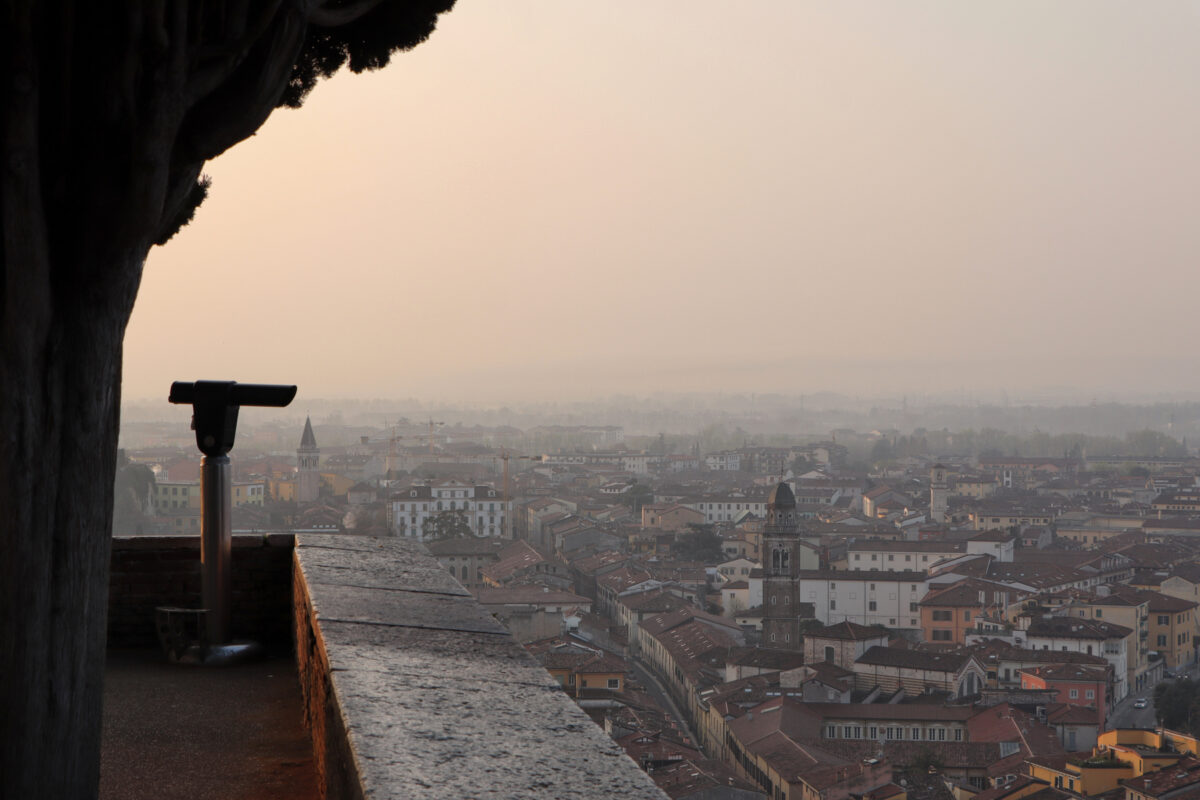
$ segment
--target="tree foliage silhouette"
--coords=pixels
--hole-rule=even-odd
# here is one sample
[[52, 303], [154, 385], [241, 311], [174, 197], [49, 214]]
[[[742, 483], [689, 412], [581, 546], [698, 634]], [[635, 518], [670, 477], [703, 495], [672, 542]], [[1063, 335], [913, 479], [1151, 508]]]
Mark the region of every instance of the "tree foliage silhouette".
[[347, 65], [354, 72], [386, 66], [392, 54], [424, 41], [453, 0], [162, 0], [116, 3], [76, 0], [0, 0], [0, 420], [0, 506], [5, 518], [0, 544], [0, 741], [0, 797], [85, 797], [95, 794], [99, 772], [100, 707], [123, 337], [150, 246], [164, 243], [190, 219], [207, 192], [203, 163], [254, 133], [277, 106], [298, 107], [319, 79]]

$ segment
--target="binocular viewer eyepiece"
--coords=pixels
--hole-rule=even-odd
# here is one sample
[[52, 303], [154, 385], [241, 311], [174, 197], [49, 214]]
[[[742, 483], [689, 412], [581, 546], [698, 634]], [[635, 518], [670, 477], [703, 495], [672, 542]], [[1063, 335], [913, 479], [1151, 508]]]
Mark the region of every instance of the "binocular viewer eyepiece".
[[238, 412], [240, 406], [285, 407], [294, 399], [297, 389], [296, 385], [240, 384], [234, 381], [201, 381], [192, 382], [178, 381], [172, 383], [168, 399], [172, 404], [191, 404], [193, 408], [192, 428], [196, 431], [197, 446], [207, 456], [224, 456], [233, 448]]

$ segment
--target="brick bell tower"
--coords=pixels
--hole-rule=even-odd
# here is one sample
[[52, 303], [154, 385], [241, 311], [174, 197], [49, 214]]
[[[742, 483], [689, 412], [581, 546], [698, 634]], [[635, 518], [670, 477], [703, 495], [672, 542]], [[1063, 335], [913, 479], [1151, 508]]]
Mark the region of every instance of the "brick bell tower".
[[802, 650], [799, 630], [797, 577], [799, 566], [800, 529], [795, 497], [789, 486], [781, 482], [772, 491], [768, 499], [767, 516], [762, 535], [763, 579], [763, 647], [790, 650]]

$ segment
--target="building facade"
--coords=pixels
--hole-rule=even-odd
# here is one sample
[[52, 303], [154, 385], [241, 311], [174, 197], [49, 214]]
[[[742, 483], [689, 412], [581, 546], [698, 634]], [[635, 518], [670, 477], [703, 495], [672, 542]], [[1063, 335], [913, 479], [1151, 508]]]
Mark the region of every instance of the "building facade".
[[389, 527], [398, 535], [423, 540], [427, 537], [427, 523], [439, 515], [455, 514], [464, 521], [471, 534], [478, 537], [500, 537], [504, 535], [506, 518], [510, 511], [511, 502], [504, 499], [500, 491], [489, 485], [469, 485], [452, 479], [424, 485], [413, 485], [394, 493], [387, 507]]

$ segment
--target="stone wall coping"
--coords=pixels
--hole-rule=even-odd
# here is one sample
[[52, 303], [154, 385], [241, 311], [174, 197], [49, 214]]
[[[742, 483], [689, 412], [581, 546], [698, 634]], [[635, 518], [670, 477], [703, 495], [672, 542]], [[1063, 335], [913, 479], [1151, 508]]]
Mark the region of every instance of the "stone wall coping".
[[353, 793], [374, 800], [463, 797], [548, 798], [665, 798], [650, 778], [567, 696], [543, 668], [419, 544], [404, 540], [301, 533], [295, 537], [296, 586], [307, 595], [296, 600], [308, 612], [314, 650], [328, 671], [326, 714], [335, 714], [348, 746]]
[[[112, 541], [113, 548], [125, 551], [146, 550], [200, 550], [200, 535], [195, 533], [189, 534], [143, 535], [129, 535], [113, 536]], [[291, 533], [237, 533], [232, 536], [232, 547], [236, 549], [267, 546], [293, 548], [296, 536]]]

